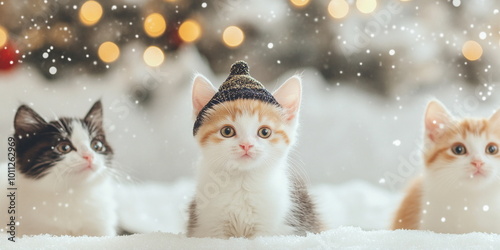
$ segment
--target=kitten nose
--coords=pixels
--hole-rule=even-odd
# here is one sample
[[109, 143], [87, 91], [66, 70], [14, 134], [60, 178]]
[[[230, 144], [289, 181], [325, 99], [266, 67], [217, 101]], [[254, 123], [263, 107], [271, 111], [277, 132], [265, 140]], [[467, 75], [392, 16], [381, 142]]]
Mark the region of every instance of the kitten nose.
[[484, 165], [484, 162], [480, 160], [474, 160], [470, 163], [473, 165], [477, 168], [479, 169], [480, 168]]
[[92, 162], [93, 161], [93, 157], [92, 154], [89, 154], [85, 153], [82, 157], [89, 162]]
[[246, 152], [252, 147], [254, 146], [250, 144], [241, 144], [239, 145], [244, 151], [245, 149], [245, 153]]

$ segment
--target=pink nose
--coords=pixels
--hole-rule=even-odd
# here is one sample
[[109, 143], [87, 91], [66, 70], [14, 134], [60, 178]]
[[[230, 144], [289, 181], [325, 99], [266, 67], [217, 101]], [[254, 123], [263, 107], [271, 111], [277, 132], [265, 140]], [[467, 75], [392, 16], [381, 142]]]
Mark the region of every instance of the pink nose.
[[89, 162], [92, 162], [93, 160], [93, 156], [90, 154], [85, 154], [84, 153], [83, 158]]
[[484, 164], [485, 163], [480, 160], [475, 160], [470, 163], [476, 167], [476, 168], [480, 169]]
[[253, 145], [247, 144], [241, 144], [239, 146], [244, 150], [245, 150], [246, 153], [252, 146], [253, 148]]

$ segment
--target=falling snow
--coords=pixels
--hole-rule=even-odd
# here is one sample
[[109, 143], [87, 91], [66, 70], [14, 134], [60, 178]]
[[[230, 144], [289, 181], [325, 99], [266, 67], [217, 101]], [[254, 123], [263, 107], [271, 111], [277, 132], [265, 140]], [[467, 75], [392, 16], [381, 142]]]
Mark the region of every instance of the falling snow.
[[57, 72], [57, 68], [55, 66], [51, 66], [49, 69], [49, 73], [53, 75], [55, 75]]
[[[154, 105], [147, 106], [137, 99], [129, 98], [132, 86], [140, 85], [153, 70], [143, 65], [141, 56], [146, 45], [142, 30], [134, 30], [128, 38], [138, 43], [131, 47], [120, 42], [121, 62], [104, 64], [97, 59], [93, 49], [100, 44], [87, 44], [77, 56], [70, 54], [60, 55], [57, 46], [43, 47], [35, 54], [47, 78], [60, 76], [68, 68], [60, 64], [83, 60], [90, 65], [107, 69], [105, 75], [85, 75], [56, 80], [66, 84], [52, 84], [32, 69], [37, 65], [29, 64], [5, 77], [2, 116], [9, 118], [19, 101], [35, 103], [38, 110], [71, 115], [88, 100], [99, 97], [112, 108], [106, 109], [112, 130], [120, 132], [110, 135], [116, 147], [119, 161], [130, 163], [127, 167], [145, 179], [166, 182], [193, 175], [190, 168], [196, 156], [192, 138], [180, 130], [192, 127], [190, 106], [178, 104], [189, 100], [189, 79], [198, 71], [218, 79], [226, 74], [209, 63], [215, 61], [223, 65], [243, 57], [257, 66], [251, 74], [258, 79], [266, 77], [270, 90], [278, 80], [296, 73], [303, 75], [304, 99], [301, 109], [301, 127], [297, 148], [302, 163], [324, 210], [340, 214], [328, 223], [335, 229], [317, 236], [302, 237], [264, 238], [254, 241], [231, 240], [218, 242], [208, 239], [199, 240], [208, 244], [226, 244], [224, 248], [261, 246], [277, 248], [289, 248], [291, 242], [331, 243], [342, 248], [364, 243], [372, 248], [389, 248], [388, 243], [401, 248], [400, 240], [413, 240], [434, 248], [444, 246], [432, 239], [447, 238], [445, 247], [454, 248], [455, 238], [467, 244], [487, 242], [498, 248], [500, 240], [494, 235], [435, 235], [428, 232], [384, 231], [404, 186], [413, 176], [404, 176], [399, 183], [383, 177], [386, 172], [397, 173], [397, 156], [407, 157], [416, 146], [413, 142], [422, 137], [424, 108], [430, 98], [437, 98], [447, 104], [476, 103], [475, 108], [466, 112], [474, 116], [486, 116], [500, 107], [500, 101], [495, 92], [499, 32], [497, 24], [481, 21], [499, 13], [498, 9], [478, 5], [473, 8], [466, 1], [452, 0], [428, 5], [417, 1], [397, 1], [402, 12], [392, 13], [387, 3], [377, 1], [377, 9], [372, 13], [363, 16], [356, 8], [355, 1], [349, 1], [349, 18], [334, 19], [322, 8], [321, 15], [313, 12], [315, 8], [294, 9], [287, 1], [274, 3], [275, 9], [263, 11], [246, 7], [238, 11], [231, 1], [224, 1], [224, 7], [201, 2], [201, 17], [213, 9], [217, 9], [208, 20], [216, 27], [203, 26], [204, 37], [197, 43], [183, 44], [178, 51], [169, 51], [164, 64], [156, 69], [168, 75], [154, 92]], [[173, 248], [189, 246], [188, 238], [170, 234], [182, 232], [180, 208], [167, 206], [169, 213], [146, 225], [166, 233], [146, 232], [121, 239], [136, 244], [135, 239], [145, 240], [154, 246], [157, 241], [168, 240]], [[155, 187], [150, 192], [158, 196], [147, 201], [160, 210], [162, 198], [167, 199], [169, 204], [184, 204], [189, 198], [194, 185], [177, 182], [156, 185], [146, 182]], [[240, 47], [222, 50], [213, 59], [204, 54], [203, 46], [224, 48], [219, 36], [224, 26], [245, 24], [245, 40]], [[76, 31], [70, 26], [56, 26], [57, 16], [49, 15], [46, 21], [34, 23], [30, 29], [48, 32]], [[462, 46], [467, 39], [479, 42], [482, 53], [479, 60], [467, 60], [463, 55]], [[285, 17], [304, 18], [313, 25], [308, 30], [272, 25], [287, 23]], [[143, 145], [155, 145], [155, 149], [143, 151], [140, 159], [135, 158], [132, 140]], [[98, 40], [108, 36], [100, 25], [85, 31]], [[126, 8], [142, 9], [142, 5], [105, 5], [115, 14]], [[19, 244], [40, 245], [47, 236], [23, 239]], [[4, 119], [0, 131], [12, 131], [12, 119]], [[79, 239], [63, 237], [51, 239], [64, 245]], [[114, 238], [99, 239], [85, 238], [86, 244], [99, 244]], [[119, 24], [128, 29], [142, 23], [126, 20]], [[35, 17], [20, 15], [21, 22], [36, 22]], [[27, 34], [17, 36], [30, 42], [27, 47], [37, 46]], [[258, 43], [252, 43], [251, 36], [264, 35]], [[24, 59], [29, 59], [29, 53], [15, 50]], [[132, 166], [142, 166], [147, 158], [146, 172]], [[68, 5], [66, 11], [78, 10], [78, 5]], [[379, 17], [387, 13], [389, 22], [383, 23]], [[453, 14], [449, 19], [442, 12], [443, 8]], [[484, 205], [478, 209], [488, 213], [490, 206]], [[464, 24], [451, 27], [455, 20], [462, 20]], [[126, 107], [127, 116], [115, 111]], [[356, 157], [354, 152], [365, 152], [364, 157]], [[40, 92], [65, 94], [43, 96]], [[88, 68], [80, 65], [80, 72], [88, 72]], [[127, 180], [135, 180], [136, 176], [125, 175]], [[165, 166], [165, 159], [172, 159], [172, 163]], [[72, 207], [67, 203], [58, 203], [62, 207]], [[175, 13], [181, 13], [178, 1]], [[169, 21], [169, 28], [178, 24]], [[463, 211], [475, 210], [464, 206]], [[165, 229], [170, 222], [174, 228]], [[230, 55], [227, 60], [219, 55]], [[10, 60], [9, 64], [13, 65], [18, 61]], [[447, 222], [445, 215], [440, 221]], [[22, 87], [13, 84], [23, 83]]]

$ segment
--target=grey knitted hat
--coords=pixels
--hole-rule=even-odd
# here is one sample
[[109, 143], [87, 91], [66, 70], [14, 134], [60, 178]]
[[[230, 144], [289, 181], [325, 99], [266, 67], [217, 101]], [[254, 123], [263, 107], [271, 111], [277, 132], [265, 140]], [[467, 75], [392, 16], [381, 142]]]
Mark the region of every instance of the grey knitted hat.
[[267, 91], [263, 85], [255, 79], [249, 75], [249, 68], [246, 62], [242, 61], [238, 61], [231, 66], [230, 73], [228, 77], [219, 88], [217, 93], [212, 98], [200, 111], [196, 119], [193, 130], [193, 134], [195, 135], [202, 124], [207, 114], [207, 111], [216, 105], [228, 101], [232, 101], [238, 99], [254, 99], [280, 106], [280, 105], [275, 99], [269, 91]]

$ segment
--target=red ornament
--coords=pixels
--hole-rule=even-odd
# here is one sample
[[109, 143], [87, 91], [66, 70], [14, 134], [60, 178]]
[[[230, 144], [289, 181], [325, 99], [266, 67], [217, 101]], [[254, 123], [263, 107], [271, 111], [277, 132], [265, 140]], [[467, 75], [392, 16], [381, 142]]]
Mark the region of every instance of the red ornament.
[[166, 34], [167, 43], [169, 51], [170, 50], [177, 50], [184, 42], [180, 37], [178, 33], [178, 30], [179, 26], [177, 26], [169, 29], [165, 32]]
[[12, 42], [8, 41], [4, 46], [0, 47], [0, 71], [9, 71], [11, 70], [17, 65], [18, 61], [18, 56], [14, 45]]

